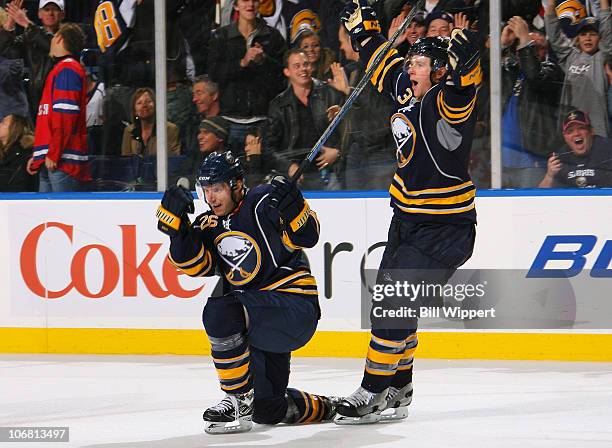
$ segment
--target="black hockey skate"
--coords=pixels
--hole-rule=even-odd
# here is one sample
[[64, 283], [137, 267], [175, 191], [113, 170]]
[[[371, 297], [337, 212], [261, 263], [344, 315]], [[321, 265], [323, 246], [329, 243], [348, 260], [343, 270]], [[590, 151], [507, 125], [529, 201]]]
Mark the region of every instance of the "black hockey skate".
[[392, 421], [404, 419], [408, 417], [408, 407], [412, 401], [413, 389], [412, 383], [408, 383], [407, 385], [399, 389], [394, 387], [390, 387], [388, 392], [386, 409], [381, 414], [381, 421]]
[[242, 394], [226, 394], [219, 404], [209, 408], [204, 412], [203, 417], [205, 424], [205, 432], [209, 434], [221, 434], [247, 432], [252, 429], [253, 399], [253, 390]]
[[387, 400], [388, 390], [378, 393], [371, 392], [361, 387], [359, 387], [355, 392], [341, 401], [336, 410], [337, 414], [334, 419], [335, 423], [341, 425], [378, 423], [381, 419], [381, 412], [387, 407]]
[[337, 414], [337, 408], [344, 399], [343, 397], [329, 396], [322, 396], [321, 398], [325, 401], [326, 407], [326, 412], [321, 422], [332, 422]]

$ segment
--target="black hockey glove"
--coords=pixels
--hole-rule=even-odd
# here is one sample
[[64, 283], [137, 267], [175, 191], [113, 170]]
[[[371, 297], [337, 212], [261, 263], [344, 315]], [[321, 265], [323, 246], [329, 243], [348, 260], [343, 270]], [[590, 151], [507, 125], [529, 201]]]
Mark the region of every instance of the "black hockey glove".
[[172, 237], [185, 230], [189, 227], [190, 223], [187, 214], [194, 213], [194, 203], [192, 193], [185, 188], [180, 186], [173, 186], [166, 190], [162, 199], [161, 204], [158, 208], [156, 215], [158, 219], [158, 229], [164, 233]]
[[473, 84], [478, 86], [482, 80], [482, 76], [479, 53], [476, 34], [468, 30], [455, 28], [451, 33], [450, 45], [448, 50], [449, 56], [449, 61], [452, 68], [452, 80], [457, 87], [466, 87]]
[[359, 51], [362, 42], [368, 37], [380, 33], [381, 28], [375, 12], [364, 0], [355, 0], [348, 3], [343, 10], [340, 16], [340, 20], [347, 31], [351, 39], [351, 43], [355, 51]]
[[[294, 231], [300, 228], [308, 218], [308, 214], [309, 210], [301, 192], [294, 183], [284, 176], [275, 176], [270, 182], [273, 187], [269, 197], [270, 206], [277, 209], [281, 217]], [[305, 214], [305, 220], [299, 219], [298, 222], [293, 222], [298, 218]]]

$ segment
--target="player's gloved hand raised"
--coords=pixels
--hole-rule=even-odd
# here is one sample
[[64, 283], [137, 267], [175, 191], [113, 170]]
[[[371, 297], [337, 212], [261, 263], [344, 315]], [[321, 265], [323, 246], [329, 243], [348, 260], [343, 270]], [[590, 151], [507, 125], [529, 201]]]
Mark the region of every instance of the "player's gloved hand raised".
[[355, 51], [359, 51], [362, 42], [368, 37], [380, 33], [381, 28], [375, 12], [364, 0], [355, 0], [347, 3], [340, 16], [340, 20], [347, 31], [351, 39], [351, 43]]
[[184, 229], [189, 226], [189, 220], [187, 216], [188, 213], [194, 213], [194, 204], [193, 197], [190, 191], [181, 186], [172, 186], [166, 190], [162, 199], [161, 204], [157, 211], [158, 225], [159, 230], [171, 236], [175, 236], [179, 231]]
[[479, 53], [476, 34], [468, 30], [456, 28], [452, 30], [449, 48], [449, 61], [452, 68], [451, 74], [453, 81], [457, 87], [466, 87], [473, 84], [478, 86], [482, 80], [482, 76]]
[[181, 186], [172, 186], [165, 191], [161, 204], [163, 208], [180, 217], [185, 215], [194, 213], [194, 201], [192, 193], [188, 189]]
[[278, 209], [279, 213], [284, 220], [289, 223], [299, 216], [304, 208], [305, 202], [302, 194], [295, 183], [291, 182], [287, 177], [279, 175], [274, 177], [270, 182], [272, 189], [269, 196], [270, 206], [274, 208]]

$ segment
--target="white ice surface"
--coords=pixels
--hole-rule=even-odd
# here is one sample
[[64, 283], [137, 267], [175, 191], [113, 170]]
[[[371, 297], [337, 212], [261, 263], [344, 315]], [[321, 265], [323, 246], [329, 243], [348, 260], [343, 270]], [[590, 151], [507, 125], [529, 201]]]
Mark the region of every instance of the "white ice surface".
[[[214, 436], [204, 434], [201, 414], [203, 409], [218, 402], [221, 397], [212, 363], [209, 357], [162, 356], [156, 357], [119, 356], [0, 355], [0, 426], [70, 426], [70, 443], [0, 443], [0, 447], [137, 447], [141, 448], [250, 447], [447, 447], [507, 447], [511, 448], [550, 447], [561, 448], [612, 447], [612, 363], [586, 363], [417, 360], [415, 374], [415, 396], [408, 419], [402, 422], [361, 426], [337, 426], [333, 424], [270, 427], [257, 425], [251, 433]], [[363, 362], [357, 359], [298, 358], [293, 361], [290, 385], [315, 393], [339, 395], [351, 393], [359, 384]]]

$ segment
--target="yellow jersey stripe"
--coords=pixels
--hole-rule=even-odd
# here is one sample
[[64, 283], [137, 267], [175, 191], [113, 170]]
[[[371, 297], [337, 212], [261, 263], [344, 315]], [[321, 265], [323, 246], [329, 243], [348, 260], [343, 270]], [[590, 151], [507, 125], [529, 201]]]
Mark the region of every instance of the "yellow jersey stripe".
[[446, 109], [446, 105], [441, 101], [439, 100], [437, 104], [440, 115], [448, 121], [452, 120], [459, 121], [465, 121], [470, 116], [474, 109], [475, 103], [471, 103], [471, 105], [469, 109], [463, 112], [453, 112]]
[[468, 187], [472, 187], [473, 185], [472, 181], [468, 181], [461, 184], [449, 187], [427, 189], [421, 190], [417, 190], [411, 191], [407, 190], [401, 177], [396, 173], [393, 178], [402, 188], [402, 193], [406, 196], [416, 196], [424, 194], [431, 194], [446, 193], [460, 190]]
[[464, 112], [469, 109], [476, 98], [476, 96], [467, 104], [465, 106], [453, 107], [449, 105], [445, 100], [444, 102], [444, 90], [440, 91], [437, 98], [442, 100], [443, 103], [446, 109], [452, 112]]
[[318, 290], [307, 290], [295, 288], [288, 288], [284, 289], [277, 289], [274, 291], [292, 293], [297, 294], [314, 295], [318, 295]]
[[382, 93], [383, 89], [384, 81], [387, 74], [390, 69], [397, 64], [403, 62], [403, 58], [399, 57], [397, 57], [387, 64], [387, 65], [384, 69], [380, 78], [377, 84], [377, 90]]
[[397, 50], [393, 49], [386, 54], [381, 62], [375, 71], [372, 77], [371, 81], [373, 85], [377, 85], [379, 81], [379, 78], [382, 72], [392, 56], [394, 56], [397, 54]]
[[477, 99], [477, 95], [473, 95], [472, 99], [465, 105], [463, 106], [459, 106], [455, 107], [450, 105], [445, 99], [445, 93], [444, 91], [440, 91], [438, 95], [438, 99], [440, 99], [442, 104], [445, 106], [445, 109], [451, 112], [464, 112], [471, 108], [473, 104], [476, 100]]
[[203, 257], [205, 249], [203, 244], [198, 254], [195, 257], [188, 261], [179, 263], [174, 260], [170, 255], [171, 254], [168, 255], [171, 263], [175, 266], [179, 268], [191, 265], [198, 261]]
[[475, 95], [469, 105], [469, 109], [465, 112], [457, 113], [452, 112], [446, 109], [446, 105], [439, 94], [437, 101], [438, 110], [440, 114], [444, 120], [451, 124], [459, 124], [467, 120], [471, 115], [475, 108], [475, 103], [476, 97]]
[[184, 273], [190, 276], [201, 276], [205, 275], [209, 272], [212, 267], [212, 257], [209, 251], [207, 251], [202, 261], [196, 265], [189, 268], [181, 267], [177, 266], [173, 259], [171, 257], [168, 253], [168, 258], [171, 264]]
[[407, 205], [449, 205], [462, 203], [472, 199], [475, 197], [476, 190], [471, 190], [463, 194], [454, 196], [441, 198], [439, 197], [431, 197], [420, 199], [408, 199], [393, 185], [391, 185], [389, 191], [391, 195], [401, 202]]
[[445, 102], [444, 97], [444, 93], [441, 91], [437, 98], [437, 103], [440, 110], [441, 114], [448, 116], [450, 118], [460, 118], [470, 114], [474, 107], [475, 103], [477, 97], [475, 95], [472, 99], [464, 108], [457, 109], [453, 109]]
[[308, 285], [316, 286], [316, 281], [314, 277], [304, 277], [306, 278], [296, 280], [296, 281], [290, 283], [288, 286], [310, 286]]
[[399, 209], [407, 213], [411, 213], [436, 214], [450, 214], [461, 213], [466, 212], [476, 207], [473, 201], [470, 205], [464, 207], [447, 209], [436, 209], [414, 208], [404, 207], [399, 204], [395, 204]]
[[366, 71], [369, 70], [370, 67], [372, 63], [376, 58], [379, 52], [380, 53], [381, 52], [383, 48], [386, 44], [386, 42], [383, 42], [374, 52], [371, 57], [366, 66]]
[[284, 278], [279, 280], [276, 282], [261, 289], [262, 290], [272, 290], [284, 284], [289, 282], [290, 280], [307, 275], [310, 277], [311, 273], [307, 271], [299, 271], [294, 273], [293, 273], [288, 276]]
[[302, 247], [297, 245], [292, 242], [287, 232], [283, 231], [281, 239], [284, 244], [291, 249], [296, 250], [302, 249]]
[[211, 255], [209, 251], [207, 251], [205, 256], [203, 260], [199, 263], [193, 267], [189, 268], [177, 268], [186, 274], [190, 276], [200, 276], [204, 275], [209, 272], [212, 266], [212, 259]]

